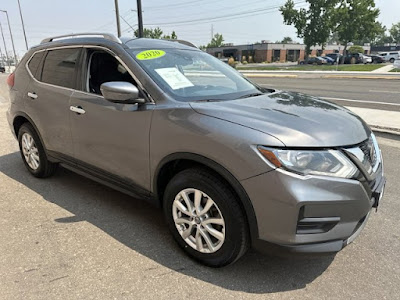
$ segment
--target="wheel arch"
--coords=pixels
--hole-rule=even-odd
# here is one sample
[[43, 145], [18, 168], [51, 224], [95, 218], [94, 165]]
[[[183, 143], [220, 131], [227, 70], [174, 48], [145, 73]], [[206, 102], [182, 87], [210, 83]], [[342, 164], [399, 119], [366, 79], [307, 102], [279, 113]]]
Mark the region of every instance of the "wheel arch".
[[18, 133], [20, 128], [24, 123], [28, 123], [33, 127], [37, 134], [40, 140], [41, 144], [42, 144], [47, 156], [47, 151], [43, 140], [41, 135], [37, 127], [33, 121], [27, 114], [23, 112], [20, 112], [16, 114], [13, 120], [13, 127], [16, 138], [18, 139]]
[[181, 153], [175, 153], [169, 155], [160, 161], [154, 173], [153, 182], [153, 192], [157, 199], [159, 205], [163, 206], [163, 193], [170, 179], [179, 172], [192, 167], [202, 167], [207, 169], [219, 177], [229, 185], [239, 200], [239, 204], [243, 210], [249, 227], [250, 235], [252, 242], [258, 238], [258, 232], [257, 221], [253, 206], [247, 193], [239, 181], [224, 167], [218, 163], [204, 156], [192, 153], [183, 152]]

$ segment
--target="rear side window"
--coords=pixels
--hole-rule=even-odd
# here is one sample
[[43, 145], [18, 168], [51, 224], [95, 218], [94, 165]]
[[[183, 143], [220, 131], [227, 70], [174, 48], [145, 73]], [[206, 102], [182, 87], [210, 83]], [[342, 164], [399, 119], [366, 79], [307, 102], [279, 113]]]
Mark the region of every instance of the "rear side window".
[[43, 51], [35, 54], [30, 60], [28, 64], [28, 67], [33, 77], [39, 80], [40, 76], [40, 72], [38, 71], [40, 63], [42, 59], [45, 52]]
[[44, 62], [41, 81], [47, 83], [58, 86], [69, 88], [75, 88], [75, 68], [80, 54], [81, 48], [70, 48], [68, 49], [62, 49], [52, 50], [48, 51], [47, 55]]

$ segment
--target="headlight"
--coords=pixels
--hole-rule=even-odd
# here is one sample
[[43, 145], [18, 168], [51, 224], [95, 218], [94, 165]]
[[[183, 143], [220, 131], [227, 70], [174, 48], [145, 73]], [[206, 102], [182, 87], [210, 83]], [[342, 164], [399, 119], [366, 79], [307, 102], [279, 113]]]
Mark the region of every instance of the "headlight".
[[317, 175], [332, 176], [346, 178], [351, 178], [357, 171], [356, 167], [342, 152], [335, 150], [319, 150], [315, 151], [309, 150], [296, 150], [276, 149], [259, 146], [258, 149], [263, 156], [276, 167], [281, 167], [289, 171], [304, 175], [312, 174]]

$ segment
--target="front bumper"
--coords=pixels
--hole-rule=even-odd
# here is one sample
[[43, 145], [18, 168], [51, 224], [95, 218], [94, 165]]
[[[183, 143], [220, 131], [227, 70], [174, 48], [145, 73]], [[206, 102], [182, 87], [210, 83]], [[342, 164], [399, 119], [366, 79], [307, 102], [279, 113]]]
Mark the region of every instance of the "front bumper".
[[281, 170], [276, 170], [242, 181], [242, 184], [246, 190], [252, 202], [256, 214], [259, 239], [252, 242], [253, 246], [259, 249], [265, 244], [275, 244], [294, 252], [334, 252], [340, 250], [355, 239], [360, 233], [367, 221], [372, 207], [378, 204], [382, 194], [385, 181], [380, 167], [377, 171], [378, 175], [371, 190], [364, 182], [351, 179], [317, 176], [302, 176]]

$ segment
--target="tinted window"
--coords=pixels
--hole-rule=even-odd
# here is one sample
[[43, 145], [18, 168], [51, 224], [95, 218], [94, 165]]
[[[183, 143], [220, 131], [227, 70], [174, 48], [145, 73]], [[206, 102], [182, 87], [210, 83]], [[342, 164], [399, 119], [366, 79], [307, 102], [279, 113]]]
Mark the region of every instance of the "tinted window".
[[230, 100], [254, 94], [261, 94], [260, 90], [227, 64], [208, 54], [201, 51], [188, 49], [184, 50], [169, 48], [168, 49], [146, 50], [132, 50], [131, 53], [138, 64], [149, 74], [159, 87], [179, 101], [209, 101]]
[[41, 52], [39, 52], [34, 55], [29, 62], [28, 67], [32, 75], [37, 79], [41, 78], [40, 77], [40, 72], [38, 72], [38, 69], [43, 56], [45, 52], [43, 51]]
[[75, 88], [75, 67], [80, 53], [80, 49], [73, 48], [71, 49], [66, 49], [54, 50], [48, 51], [43, 67], [42, 76], [41, 81], [47, 83], [59, 86], [70, 88]]

